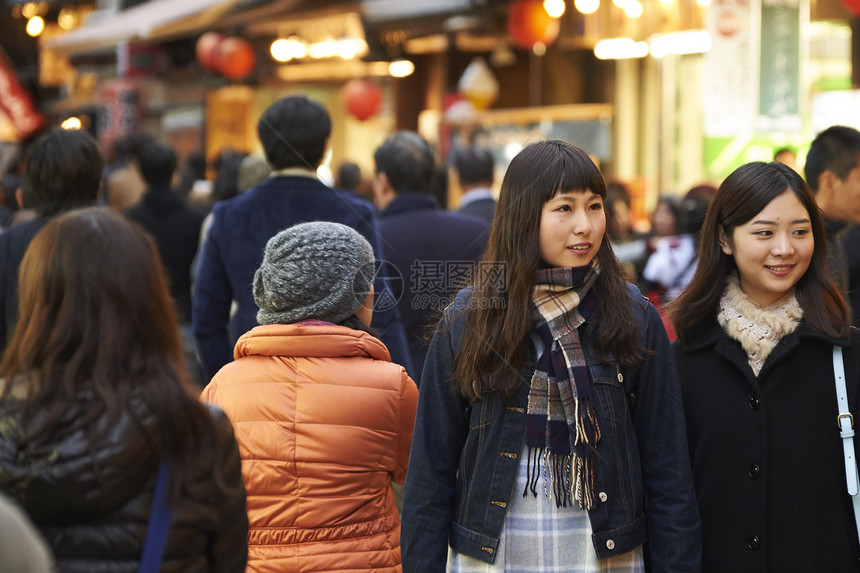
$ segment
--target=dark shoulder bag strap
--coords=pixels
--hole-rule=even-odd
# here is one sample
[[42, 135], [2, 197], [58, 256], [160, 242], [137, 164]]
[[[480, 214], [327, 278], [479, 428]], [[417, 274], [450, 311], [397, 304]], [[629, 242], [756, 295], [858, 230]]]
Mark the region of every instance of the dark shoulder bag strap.
[[155, 573], [159, 571], [165, 548], [172, 515], [172, 508], [164, 501], [168, 470], [168, 460], [163, 460], [159, 467], [158, 474], [146, 536], [144, 543], [139, 569], [139, 573]]

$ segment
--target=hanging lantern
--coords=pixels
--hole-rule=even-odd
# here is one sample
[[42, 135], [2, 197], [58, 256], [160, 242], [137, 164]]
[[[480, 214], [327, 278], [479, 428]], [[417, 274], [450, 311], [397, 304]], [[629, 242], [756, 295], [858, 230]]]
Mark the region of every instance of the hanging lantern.
[[507, 26], [507, 32], [517, 46], [532, 50], [536, 43], [541, 43], [545, 46], [552, 44], [558, 37], [560, 30], [560, 20], [550, 16], [544, 8], [542, 0], [515, 0], [509, 7]]
[[458, 92], [464, 96], [478, 110], [486, 109], [497, 99], [499, 92], [499, 86], [498, 82], [484, 59], [476, 56], [467, 66], [458, 82]]
[[217, 68], [220, 73], [227, 78], [233, 80], [242, 80], [248, 77], [255, 67], [256, 62], [256, 58], [254, 50], [250, 43], [245, 39], [237, 37], [227, 37], [219, 45], [217, 51]]
[[852, 15], [856, 16], [860, 16], [860, 0], [842, 0], [842, 3], [845, 7]]
[[214, 72], [217, 71], [217, 54], [219, 46], [224, 39], [222, 35], [216, 32], [206, 32], [199, 37], [195, 47], [195, 53], [197, 61], [205, 70]]
[[383, 100], [383, 94], [381, 88], [375, 83], [365, 79], [354, 79], [347, 82], [343, 89], [343, 95], [345, 107], [350, 114], [361, 121], [363, 121], [377, 114], [381, 107]]

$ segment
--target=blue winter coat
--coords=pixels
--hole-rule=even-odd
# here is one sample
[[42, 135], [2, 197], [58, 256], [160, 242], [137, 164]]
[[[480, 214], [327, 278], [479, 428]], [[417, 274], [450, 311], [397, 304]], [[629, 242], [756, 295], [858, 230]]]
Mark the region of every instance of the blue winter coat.
[[[192, 304], [192, 323], [207, 381], [225, 364], [233, 359], [233, 347], [240, 336], [258, 325], [256, 318], [258, 309], [252, 294], [253, 276], [262, 261], [266, 243], [275, 234], [298, 223], [313, 221], [328, 221], [342, 223], [355, 229], [369, 241], [378, 260], [385, 260], [378, 229], [378, 222], [372, 205], [352, 194], [332, 189], [312, 177], [282, 176], [268, 179], [255, 187], [229, 200], [214, 204], [211, 228], [203, 244], [194, 289]], [[379, 330], [394, 362], [412, 370], [402, 325], [396, 306], [381, 308], [376, 305], [373, 326]], [[387, 276], [383, 264], [374, 285], [378, 301], [387, 293]], [[231, 304], [235, 300], [238, 306], [231, 318]]]

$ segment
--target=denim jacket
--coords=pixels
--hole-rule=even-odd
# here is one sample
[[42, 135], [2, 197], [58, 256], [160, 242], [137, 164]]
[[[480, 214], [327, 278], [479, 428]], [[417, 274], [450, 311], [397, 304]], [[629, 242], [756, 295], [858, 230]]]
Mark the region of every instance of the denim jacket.
[[[630, 301], [646, 356], [637, 368], [622, 368], [615, 363], [601, 364], [594, 351], [589, 323], [583, 324], [581, 337], [591, 377], [602, 438], [597, 446], [598, 505], [589, 511], [594, 549], [600, 559], [624, 553], [644, 543], [650, 572], [699, 572], [701, 549], [700, 524], [692, 480], [682, 403], [672, 349], [656, 309], [630, 285]], [[495, 392], [472, 404], [458, 391], [453, 375], [453, 363], [463, 329], [463, 313], [456, 311], [475, 301], [467, 290], [460, 293], [433, 337], [424, 368], [403, 503], [401, 541], [403, 572], [445, 571], [448, 544], [456, 551], [491, 564], [494, 560], [510, 499], [522, 493], [512, 491], [525, 441], [527, 395], [534, 366], [532, 358], [520, 374], [522, 382], [508, 404]]]

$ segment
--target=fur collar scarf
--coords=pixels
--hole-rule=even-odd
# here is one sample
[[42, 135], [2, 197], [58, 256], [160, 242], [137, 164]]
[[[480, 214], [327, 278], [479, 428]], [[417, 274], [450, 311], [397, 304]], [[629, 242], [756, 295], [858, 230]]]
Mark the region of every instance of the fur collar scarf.
[[721, 299], [717, 317], [720, 325], [731, 338], [740, 342], [748, 357], [748, 363], [757, 377], [765, 361], [779, 340], [796, 329], [803, 316], [803, 312], [793, 292], [767, 307], [760, 307], [750, 300], [742, 290], [737, 274], [732, 274], [727, 282], [726, 289]]

